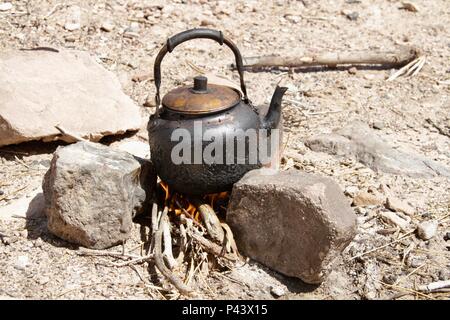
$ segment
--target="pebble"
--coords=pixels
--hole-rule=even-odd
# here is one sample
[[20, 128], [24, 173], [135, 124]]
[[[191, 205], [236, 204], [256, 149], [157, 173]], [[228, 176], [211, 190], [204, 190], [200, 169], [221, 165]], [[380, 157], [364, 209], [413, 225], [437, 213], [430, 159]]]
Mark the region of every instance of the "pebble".
[[0, 190], [0, 196], [3, 195], [4, 195], [4, 191], [2, 190]]
[[277, 298], [282, 296], [285, 295], [285, 292], [283, 288], [279, 287], [272, 287], [270, 288], [270, 292], [273, 296], [277, 297]]
[[101, 26], [100, 30], [107, 32], [111, 32], [115, 27], [114, 23], [110, 21], [105, 21]]
[[359, 189], [357, 186], [349, 186], [345, 188], [344, 193], [344, 194], [348, 196], [353, 197], [358, 193]]
[[397, 281], [397, 276], [393, 274], [387, 274], [385, 275], [384, 275], [382, 279], [384, 283], [392, 285], [393, 284]]
[[377, 194], [376, 195], [365, 191], [360, 191], [353, 199], [353, 205], [356, 206], [362, 206], [379, 205], [383, 204], [384, 200], [384, 199], [381, 195]]
[[6, 3], [0, 3], [0, 11], [8, 11], [12, 9], [13, 7], [12, 3], [8, 2], [4, 2]]
[[350, 20], [352, 21], [356, 21], [358, 19], [359, 15], [359, 13], [354, 11], [347, 10], [343, 10], [342, 13], [343, 14]]
[[355, 74], [359, 71], [358, 70], [356, 67], [352, 67], [348, 69], [348, 73], [351, 74]]
[[19, 270], [25, 270], [26, 268], [29, 264], [29, 260], [28, 256], [23, 255], [19, 255], [21, 256], [18, 256], [15, 264], [14, 267]]
[[399, 199], [395, 197], [391, 196], [389, 196], [386, 200], [386, 208], [392, 210], [392, 211], [401, 212], [405, 214], [410, 216], [414, 215], [415, 211], [410, 205]]
[[384, 123], [381, 121], [374, 121], [372, 125], [373, 128], [378, 130], [382, 130], [384, 127]]
[[434, 237], [437, 231], [438, 225], [438, 221], [436, 220], [430, 220], [419, 223], [417, 231], [419, 238], [423, 240], [428, 240]]
[[77, 23], [69, 22], [64, 25], [64, 28], [69, 31], [74, 31], [80, 29], [81, 27], [80, 23]]
[[450, 232], [446, 232], [446, 234], [444, 236], [444, 240], [446, 241], [450, 240]]

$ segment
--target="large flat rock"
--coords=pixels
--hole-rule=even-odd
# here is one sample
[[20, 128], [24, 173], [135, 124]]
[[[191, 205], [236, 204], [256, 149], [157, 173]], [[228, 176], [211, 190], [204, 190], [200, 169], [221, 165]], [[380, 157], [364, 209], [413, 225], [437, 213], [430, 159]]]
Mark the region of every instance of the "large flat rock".
[[136, 130], [140, 128], [141, 120], [138, 106], [122, 91], [121, 86], [115, 75], [101, 66], [86, 52], [71, 50], [65, 50], [57, 52], [46, 50], [15, 50], [0, 53], [0, 146], [34, 140], [51, 140], [60, 139], [70, 142], [74, 142], [72, 138], [62, 135], [54, 126], [59, 125], [69, 132], [73, 133], [93, 141], [97, 141], [105, 135], [120, 134], [130, 130]]

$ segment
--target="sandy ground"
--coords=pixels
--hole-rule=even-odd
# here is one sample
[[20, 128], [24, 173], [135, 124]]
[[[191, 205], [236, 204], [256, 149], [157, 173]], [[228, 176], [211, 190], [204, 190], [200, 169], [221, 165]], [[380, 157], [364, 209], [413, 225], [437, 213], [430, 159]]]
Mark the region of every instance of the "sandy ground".
[[[333, 177], [344, 190], [352, 185], [362, 190], [387, 183], [396, 196], [415, 207], [417, 220], [432, 218], [441, 219], [437, 234], [430, 241], [422, 241], [414, 235], [356, 259], [352, 257], [396, 240], [402, 233], [383, 234], [378, 230], [389, 228], [377, 215], [377, 207], [354, 208], [358, 216], [358, 235], [346, 250], [328, 280], [318, 287], [307, 285], [298, 280], [285, 277], [252, 262], [227, 272], [212, 272], [207, 276], [198, 275], [192, 282], [203, 298], [227, 298], [274, 299], [274, 291], [282, 291], [281, 299], [430, 299], [449, 298], [448, 293], [423, 294], [416, 291], [418, 285], [450, 279], [450, 243], [443, 238], [449, 230], [450, 184], [447, 178], [418, 179], [375, 172], [357, 162], [311, 151], [302, 143], [311, 135], [328, 132], [351, 121], [360, 120], [372, 125], [375, 121], [381, 129], [376, 131], [396, 147], [415, 151], [450, 167], [450, 139], [426, 121], [428, 117], [437, 123], [448, 123], [450, 119], [449, 83], [450, 33], [450, 3], [445, 0], [414, 0], [419, 12], [403, 11], [401, 1], [374, 0], [370, 1], [307, 1], [151, 1], [65, 1], [13, 1], [13, 9], [0, 13], [0, 50], [45, 46], [86, 50], [119, 77], [125, 91], [142, 108], [143, 129], [127, 139], [146, 141], [145, 123], [147, 115], [153, 111], [154, 82], [150, 79], [136, 83], [133, 78], [151, 73], [154, 58], [167, 37], [183, 30], [200, 26], [219, 29], [236, 42], [244, 56], [271, 54], [289, 55], [350, 50], [392, 50], [402, 45], [417, 47], [427, 56], [427, 63], [416, 77], [402, 77], [392, 82], [385, 81], [393, 70], [344, 70], [297, 71], [281, 70], [246, 72], [245, 77], [250, 99], [257, 105], [268, 103], [276, 85], [281, 79], [290, 86], [283, 110], [286, 149], [298, 154], [297, 160], [284, 165]], [[45, 218], [26, 219], [13, 218], [0, 220], [0, 232], [9, 235], [0, 244], [0, 298], [132, 298], [153, 299], [178, 298], [176, 294], [162, 294], [151, 285], [167, 286], [146, 266], [116, 268], [103, 265], [98, 258], [78, 256], [75, 247], [48, 234]], [[0, 207], [10, 205], [37, 190], [57, 144], [28, 143], [0, 149]], [[231, 52], [206, 40], [185, 43], [168, 56], [163, 63], [163, 93], [196, 75], [190, 63], [216, 74], [238, 79], [229, 66], [233, 62]], [[64, 29], [74, 5], [81, 7], [81, 28], [72, 32]], [[126, 244], [126, 250], [138, 253], [142, 225], [136, 224], [134, 238]], [[342, 14], [343, 9], [359, 13], [354, 22]], [[26, 256], [30, 264], [21, 268], [21, 256]], [[100, 27], [110, 24], [115, 26], [109, 33]]]

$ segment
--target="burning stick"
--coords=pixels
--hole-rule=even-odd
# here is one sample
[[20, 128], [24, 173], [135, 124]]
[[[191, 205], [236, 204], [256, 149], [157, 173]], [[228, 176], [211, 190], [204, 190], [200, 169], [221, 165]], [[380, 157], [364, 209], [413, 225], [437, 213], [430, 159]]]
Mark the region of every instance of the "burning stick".
[[201, 216], [203, 223], [204, 223], [208, 233], [214, 241], [219, 243], [223, 243], [225, 235], [220, 222], [215, 212], [211, 206], [205, 203], [202, 203], [199, 199], [194, 199], [193, 201], [199, 212]]

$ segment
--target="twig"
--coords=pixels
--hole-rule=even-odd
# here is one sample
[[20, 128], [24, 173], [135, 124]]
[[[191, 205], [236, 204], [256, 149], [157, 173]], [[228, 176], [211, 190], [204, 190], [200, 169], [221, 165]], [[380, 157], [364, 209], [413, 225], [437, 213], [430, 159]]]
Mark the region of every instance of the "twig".
[[164, 244], [163, 256], [165, 259], [170, 270], [177, 266], [177, 262], [173, 256], [172, 247], [172, 240], [170, 230], [170, 223], [167, 215], [164, 215], [160, 221], [160, 225], [162, 225], [163, 240]]
[[186, 216], [192, 220], [194, 224], [195, 224], [203, 230], [205, 230], [205, 227], [197, 221], [195, 219], [186, 209], [182, 207], [182, 206], [179, 202], [179, 201], [175, 199], [175, 202], [177, 205], [183, 212]]
[[59, 125], [55, 125], [55, 128], [59, 131], [64, 135], [72, 138], [76, 140], [77, 141], [90, 141], [86, 139], [85, 139], [78, 135], [77, 134], [68, 132], [68, 131]]
[[56, 10], [60, 8], [61, 7], [67, 6], [67, 4], [65, 3], [59, 3], [55, 5], [44, 18], [45, 19], [49, 18], [52, 15], [56, 12]]
[[407, 76], [412, 75], [410, 76], [417, 74], [421, 69], [425, 63], [425, 57], [423, 56], [415, 59], [407, 64], [390, 76], [387, 80], [388, 81], [392, 81], [399, 77], [400, 76], [405, 74]]
[[449, 288], [450, 286], [450, 280], [446, 280], [444, 281], [439, 281], [430, 283], [426, 285], [422, 285], [418, 287], [418, 290], [422, 292], [426, 292], [428, 293], [432, 292], [436, 292], [440, 290], [440, 289]]
[[76, 253], [81, 256], [107, 256], [114, 257], [122, 259], [140, 259], [143, 257], [135, 255], [131, 254], [125, 254], [121, 252], [116, 252], [104, 250], [93, 250], [85, 248], [80, 248]]
[[163, 223], [161, 223], [167, 215], [168, 207], [165, 207], [162, 214], [160, 223], [158, 229], [155, 234], [155, 262], [156, 266], [160, 271], [176, 288], [180, 293], [186, 296], [191, 296], [192, 292], [190, 288], [184, 284], [181, 280], [171, 273], [171, 272], [165, 265], [162, 253], [162, 233]]
[[188, 231], [188, 235], [192, 238], [206, 251], [218, 257], [221, 257], [231, 261], [235, 261], [239, 260], [237, 256], [233, 254], [225, 253], [223, 252], [222, 247], [208, 240], [194, 231], [195, 232], [192, 232]]
[[120, 263], [113, 263], [114, 266], [119, 267], [130, 266], [141, 263], [146, 262], [154, 258], [154, 254], [150, 254], [148, 255], [133, 259], [134, 260], [127, 261]]
[[390, 242], [386, 244], [381, 246], [367, 251], [352, 257], [349, 259], [352, 260], [363, 256], [374, 252], [389, 246], [392, 244], [399, 242], [407, 238], [412, 236], [412, 233], [415, 231], [411, 231], [407, 233], [400, 238]]
[[379, 281], [375, 280], [385, 286], [399, 290], [410, 293], [411, 294], [418, 295], [426, 298], [429, 299], [436, 300], [432, 297], [415, 290], [395, 285], [388, 284], [381, 281]]

